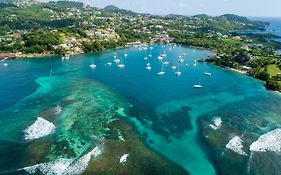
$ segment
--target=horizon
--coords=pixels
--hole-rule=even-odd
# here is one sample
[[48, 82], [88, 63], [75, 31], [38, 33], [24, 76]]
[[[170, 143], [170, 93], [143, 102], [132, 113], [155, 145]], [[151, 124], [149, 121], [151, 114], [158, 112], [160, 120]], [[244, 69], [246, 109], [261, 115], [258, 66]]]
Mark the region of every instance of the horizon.
[[[94, 2], [90, 0], [73, 0], [71, 1], [82, 2], [99, 8], [103, 8], [109, 5], [113, 5], [121, 9], [129, 10], [140, 13], [146, 13], [154, 15], [161, 15], [176, 14], [180, 15], [191, 16], [201, 14], [206, 14], [210, 16], [219, 16], [225, 14], [235, 14], [240, 16], [253, 17], [268, 17], [281, 18], [281, 12], [278, 8], [281, 6], [281, 2], [276, 2], [273, 0], [262, 1], [260, 0], [258, 2], [254, 0], [242, 1], [244, 0], [236, 0], [235, 2], [231, 0], [214, 0], [210, 2], [206, 0], [188, 0], [190, 1], [176, 0], [172, 1], [168, 0], [157, 0], [151, 1], [145, 0], [141, 1], [123, 0], [97, 0]], [[50, 0], [38, 0], [43, 2], [47, 2]]]

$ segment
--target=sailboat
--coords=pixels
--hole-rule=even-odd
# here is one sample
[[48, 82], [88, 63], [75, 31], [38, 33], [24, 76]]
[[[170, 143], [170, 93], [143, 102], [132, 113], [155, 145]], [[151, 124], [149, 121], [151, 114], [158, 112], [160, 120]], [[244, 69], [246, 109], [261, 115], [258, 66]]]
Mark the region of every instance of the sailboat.
[[96, 67], [96, 65], [95, 64], [91, 64], [88, 66], [92, 69], [95, 69]]
[[146, 67], [147, 68], [145, 69], [150, 71], [152, 69], [149, 63], [148, 63]]
[[182, 63], [184, 62], [184, 59], [179, 59], [179, 62]]
[[116, 54], [114, 57], [114, 61], [117, 65], [118, 64], [121, 62], [120, 58], [119, 60]]
[[119, 62], [121, 63], [117, 65], [120, 69], [124, 69], [125, 67], [125, 66], [122, 62], [122, 58]]
[[162, 63], [161, 71], [159, 72], [158, 73], [159, 76], [161, 76], [165, 74], [164, 68], [164, 64]]
[[203, 87], [200, 82], [200, 80], [199, 78], [198, 84], [194, 84], [193, 87], [196, 88], [203, 88]]
[[179, 65], [179, 61], [178, 64], [178, 69], [175, 73], [175, 75], [180, 76], [181, 74], [181, 73], [179, 69], [180, 68]]
[[204, 75], [208, 76], [212, 76], [212, 74], [208, 71], [206, 63], [205, 65], [206, 69], [205, 70]]
[[151, 70], [151, 65], [149, 59], [147, 59], [147, 63], [145, 69], [149, 71]]
[[192, 65], [196, 66], [197, 65], [197, 61], [195, 60], [193, 60], [193, 62], [194, 64]]
[[173, 70], [175, 70], [177, 68], [175, 64], [177, 63], [175, 63], [176, 61], [174, 58], [174, 62], [172, 67], [170, 68]]

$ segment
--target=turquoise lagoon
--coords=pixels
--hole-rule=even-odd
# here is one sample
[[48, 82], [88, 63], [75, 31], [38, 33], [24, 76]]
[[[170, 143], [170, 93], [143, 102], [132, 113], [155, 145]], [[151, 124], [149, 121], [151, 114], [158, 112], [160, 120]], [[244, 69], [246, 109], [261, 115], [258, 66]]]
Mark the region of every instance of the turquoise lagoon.
[[[195, 67], [192, 61], [212, 56], [213, 52], [177, 46], [172, 51], [169, 45], [152, 45], [145, 49], [138, 47], [107, 51], [95, 54], [78, 55], [63, 61], [58, 57], [53, 57], [38, 59], [28, 59], [10, 60], [7, 67], [0, 65], [0, 172], [11, 172], [46, 161], [54, 161], [60, 158], [80, 158], [90, 149], [101, 144], [108, 130], [105, 126], [119, 117], [124, 117], [135, 126], [139, 134], [150, 148], [186, 169], [190, 174], [199, 175], [228, 174], [278, 174], [281, 170], [277, 160], [281, 160], [280, 156], [275, 153], [257, 153], [249, 151], [250, 144], [255, 141], [263, 134], [280, 127], [281, 121], [281, 96], [264, 88], [263, 83], [249, 77], [205, 63], [198, 63]], [[56, 127], [55, 132], [46, 137], [30, 141], [24, 140], [24, 130], [32, 124], [37, 117], [41, 117], [53, 123]], [[245, 141], [244, 150], [248, 156], [240, 155], [224, 147], [233, 136], [239, 136]], [[162, 76], [156, 75], [162, 68], [162, 62], [156, 59], [162, 52], [166, 52], [168, 64], [163, 67], [166, 73]], [[120, 69], [114, 63], [110, 67], [107, 62], [113, 62], [114, 55], [121, 59], [126, 68]], [[209, 126], [215, 118], [222, 119], [222, 127], [215, 130]], [[145, 67], [148, 61], [143, 59], [151, 53], [152, 57], [148, 59], [152, 67], [152, 71], [147, 71]], [[177, 77], [171, 67], [174, 63], [183, 74]], [[178, 63], [177, 59], [181, 54], [185, 63]], [[97, 65], [96, 69], [92, 69], [88, 66], [93, 62]], [[192, 86], [199, 83], [204, 87], [197, 89]], [[210, 72], [213, 76], [206, 76], [203, 72]], [[268, 160], [272, 161], [269, 165], [265, 165]]]

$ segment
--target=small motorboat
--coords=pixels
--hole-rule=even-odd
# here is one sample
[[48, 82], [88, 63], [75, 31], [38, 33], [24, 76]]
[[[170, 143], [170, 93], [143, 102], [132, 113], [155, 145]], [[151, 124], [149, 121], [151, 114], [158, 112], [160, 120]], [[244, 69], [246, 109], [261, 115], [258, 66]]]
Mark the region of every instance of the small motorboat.
[[160, 76], [161, 76], [165, 74], [166, 73], [162, 71], [157, 74]]
[[187, 67], [189, 67], [189, 65], [187, 64], [184, 65]]

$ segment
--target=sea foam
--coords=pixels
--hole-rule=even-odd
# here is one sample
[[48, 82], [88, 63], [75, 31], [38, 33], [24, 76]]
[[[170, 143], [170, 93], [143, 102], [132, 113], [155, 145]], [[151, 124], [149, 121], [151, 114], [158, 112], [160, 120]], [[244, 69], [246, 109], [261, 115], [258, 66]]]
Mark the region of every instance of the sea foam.
[[213, 122], [215, 123], [209, 125], [212, 129], [216, 130], [220, 128], [222, 124], [222, 119], [220, 117], [216, 117]]
[[246, 152], [243, 151], [243, 140], [238, 136], [236, 136], [230, 140], [226, 146], [227, 149], [232, 150], [232, 151], [241, 155], [247, 155]]
[[35, 166], [26, 167], [22, 169], [31, 174], [34, 174], [40, 172], [41, 174], [48, 175], [75, 175], [82, 174], [85, 170], [87, 167], [91, 158], [95, 158], [102, 153], [102, 152], [101, 148], [97, 146], [93, 150], [82, 157], [76, 161], [72, 159], [59, 159], [55, 161], [51, 162], [34, 165]]
[[250, 145], [250, 151], [259, 152], [264, 152], [268, 151], [277, 152], [281, 152], [281, 129], [277, 129], [272, 131], [271, 131], [265, 134], [260, 136], [259, 139]]
[[127, 161], [129, 154], [125, 154], [120, 158], [119, 163], [123, 163], [127, 162]]
[[40, 117], [38, 117], [36, 121], [30, 126], [25, 130], [24, 129], [24, 134], [25, 140], [32, 140], [40, 138], [48, 135], [54, 133], [55, 129], [55, 128], [54, 124]]

